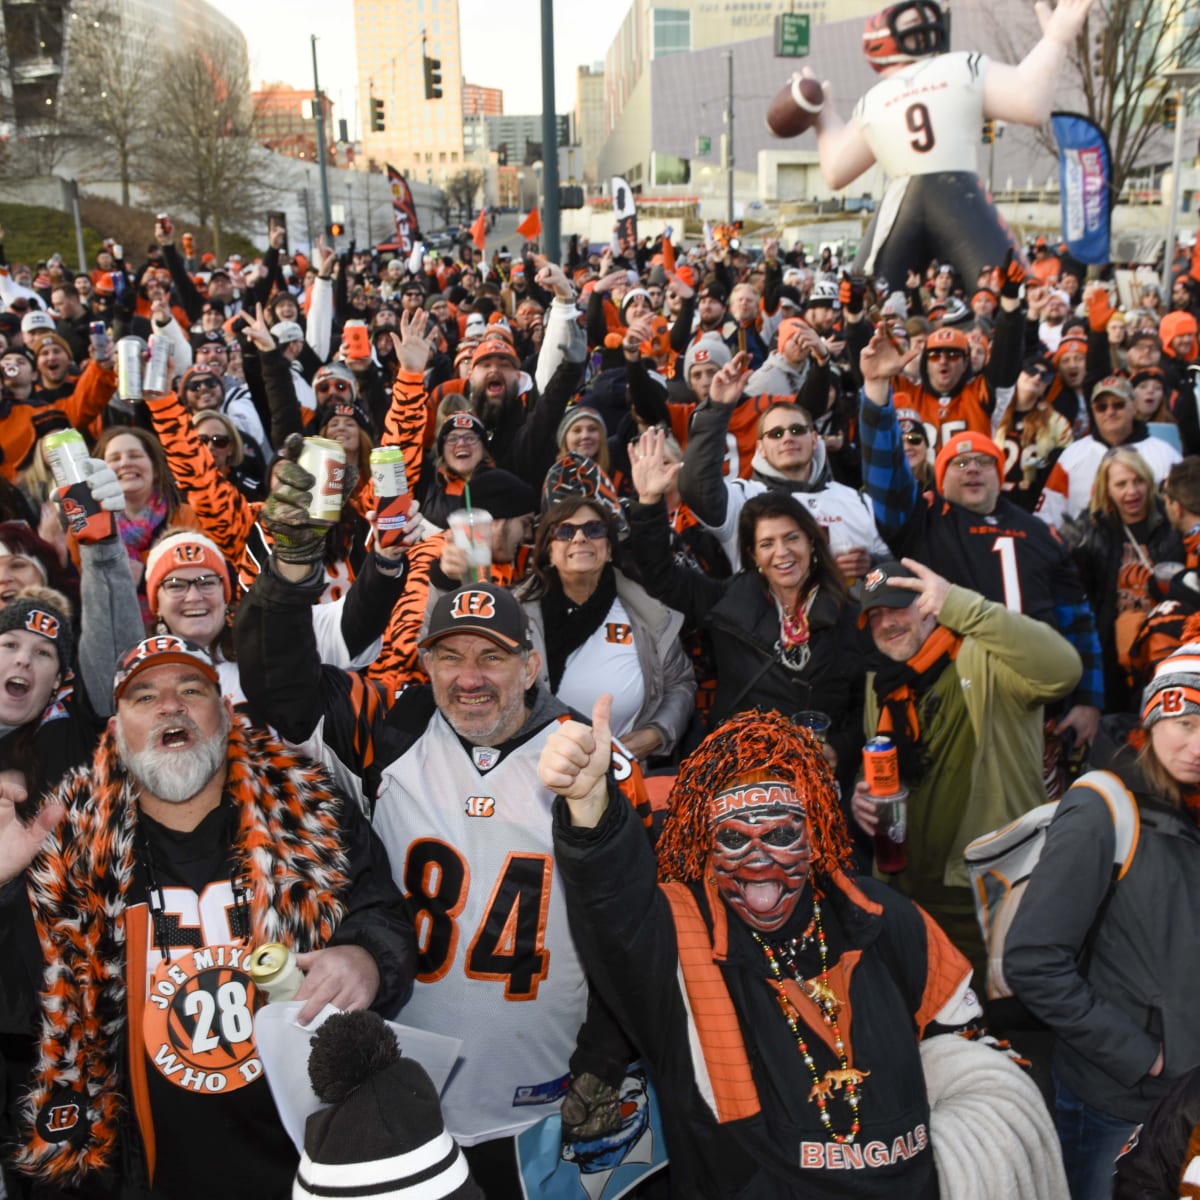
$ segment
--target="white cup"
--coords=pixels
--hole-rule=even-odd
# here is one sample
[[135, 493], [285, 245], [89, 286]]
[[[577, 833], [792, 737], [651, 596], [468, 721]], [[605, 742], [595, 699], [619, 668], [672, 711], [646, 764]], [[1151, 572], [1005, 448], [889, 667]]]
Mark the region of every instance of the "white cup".
[[492, 515], [485, 510], [477, 508], [470, 509], [460, 508], [449, 513], [448, 521], [451, 535], [456, 545], [463, 549], [467, 556], [468, 566], [468, 582], [488, 582], [490, 578], [490, 568], [492, 560]]

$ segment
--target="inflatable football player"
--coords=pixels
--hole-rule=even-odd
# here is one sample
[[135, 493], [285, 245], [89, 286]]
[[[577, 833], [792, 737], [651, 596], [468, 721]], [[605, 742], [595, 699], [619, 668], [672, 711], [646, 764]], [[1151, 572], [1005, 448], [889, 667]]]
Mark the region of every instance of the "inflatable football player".
[[984, 119], [1036, 126], [1049, 120], [1053, 94], [1071, 47], [1084, 25], [1092, 0], [1060, 0], [1053, 12], [1040, 0], [1035, 6], [1043, 36], [1019, 65], [1001, 64], [975, 52], [948, 52], [947, 23], [935, 0], [903, 0], [868, 19], [864, 35], [865, 55], [882, 79], [858, 100], [849, 122], [843, 123], [830, 104], [830, 83], [822, 84], [827, 99], [816, 121], [820, 167], [829, 187], [841, 190], [877, 162], [890, 180], [854, 264], [856, 272], [884, 276], [894, 289], [903, 287], [908, 269], [918, 269], [934, 258], [952, 263], [972, 288], [982, 267], [1002, 264], [1013, 241], [976, 171], [976, 152]]

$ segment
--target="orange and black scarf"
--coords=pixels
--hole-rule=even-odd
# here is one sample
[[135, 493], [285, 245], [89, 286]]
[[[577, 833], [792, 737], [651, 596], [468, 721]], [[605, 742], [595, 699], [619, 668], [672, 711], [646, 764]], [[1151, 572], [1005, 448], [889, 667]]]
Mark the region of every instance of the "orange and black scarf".
[[936, 683], [945, 668], [957, 658], [963, 639], [939, 624], [914, 656], [902, 664], [887, 660], [875, 675], [874, 686], [880, 711], [877, 733], [892, 738], [898, 750], [901, 778], [919, 778], [923, 772], [919, 703], [923, 695]]
[[[29, 1175], [61, 1184], [76, 1184], [112, 1165], [123, 1112], [128, 1044], [125, 908], [140, 898], [129, 895], [134, 874], [138, 787], [121, 764], [112, 733], [104, 733], [90, 768], [73, 771], [54, 794], [66, 804], [67, 814], [27, 873], [30, 902], [46, 965], [41, 996], [40, 1060], [23, 1106], [24, 1131], [14, 1165]], [[343, 800], [325, 772], [265, 734], [237, 721], [230, 730], [226, 795], [240, 811], [234, 849], [249, 896], [253, 941], [280, 941], [302, 952], [326, 945], [344, 916], [349, 863], [341, 828]], [[53, 1113], [65, 1104], [78, 1106], [77, 1134], [55, 1141]]]

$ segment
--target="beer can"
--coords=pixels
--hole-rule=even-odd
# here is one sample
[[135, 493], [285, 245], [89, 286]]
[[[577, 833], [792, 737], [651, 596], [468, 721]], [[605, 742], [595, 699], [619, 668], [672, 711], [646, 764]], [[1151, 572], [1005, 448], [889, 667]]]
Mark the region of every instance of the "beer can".
[[107, 359], [111, 353], [111, 344], [104, 321], [89, 322], [89, 337], [93, 358], [97, 360]]
[[163, 395], [170, 391], [170, 380], [169, 375], [171, 342], [161, 334], [157, 334], [152, 337], [150, 345], [150, 359], [145, 371], [143, 386], [145, 392]]
[[408, 492], [403, 450], [395, 446], [382, 446], [372, 450], [370, 454], [370, 468], [376, 498], [391, 498]]
[[871, 795], [878, 797], [889, 797], [899, 792], [901, 787], [898, 765], [898, 755], [894, 744], [891, 739], [883, 736], [876, 736], [867, 741], [863, 750], [864, 777]]
[[246, 959], [246, 969], [257, 989], [264, 994], [268, 1002], [282, 1002], [292, 999], [300, 989], [305, 977], [297, 964], [296, 955], [283, 943], [268, 943], [255, 948]]
[[409, 493], [402, 448], [386, 445], [372, 450], [370, 456], [371, 477], [375, 496], [376, 530], [379, 546], [385, 549], [395, 545], [403, 538], [407, 529], [412, 498]]
[[125, 401], [137, 402], [143, 400], [143, 372], [146, 344], [141, 338], [134, 336], [127, 336], [117, 341], [118, 375], [118, 396]]
[[327, 438], [309, 437], [304, 439], [304, 448], [300, 456], [299, 465], [315, 478], [309, 510], [310, 521], [315, 524], [335, 525], [341, 517], [345, 476], [345, 452], [340, 443]]
[[83, 435], [75, 429], [59, 430], [42, 439], [46, 460], [53, 474], [56, 485], [61, 488], [84, 482], [88, 478], [82, 465], [90, 457]]

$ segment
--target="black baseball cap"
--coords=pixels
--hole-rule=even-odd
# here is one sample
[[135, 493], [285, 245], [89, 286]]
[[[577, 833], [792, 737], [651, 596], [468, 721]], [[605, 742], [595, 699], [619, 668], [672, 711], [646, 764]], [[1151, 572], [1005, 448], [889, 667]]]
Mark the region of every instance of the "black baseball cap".
[[491, 584], [471, 583], [439, 598], [432, 612], [426, 636], [419, 644], [423, 650], [445, 637], [466, 633], [485, 637], [509, 652], [516, 653], [533, 647], [526, 615], [521, 605], [509, 590]]
[[859, 619], [860, 627], [865, 626], [868, 612], [874, 608], [884, 607], [899, 609], [908, 608], [916, 597], [916, 592], [895, 586], [891, 581], [896, 578], [913, 579], [913, 573], [899, 562], [889, 561], [874, 566], [852, 590], [853, 598], [860, 604], [861, 611]]

